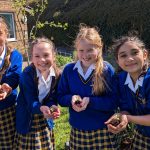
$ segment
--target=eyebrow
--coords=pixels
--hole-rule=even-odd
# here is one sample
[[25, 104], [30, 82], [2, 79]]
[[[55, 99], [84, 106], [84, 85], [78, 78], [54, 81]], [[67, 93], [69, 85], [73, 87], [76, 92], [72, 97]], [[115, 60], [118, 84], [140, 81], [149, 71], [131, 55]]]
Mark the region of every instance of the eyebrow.
[[132, 50], [138, 50], [139, 52], [139, 49], [135, 48], [131, 49]]
[[[140, 49], [133, 48], [129, 50], [133, 51], [137, 50], [138, 51]], [[117, 54], [120, 54], [118, 55], [126, 53], [126, 51], [123, 51]]]
[[127, 52], [123, 51], [119, 53], [118, 54], [118, 55], [125, 54]]

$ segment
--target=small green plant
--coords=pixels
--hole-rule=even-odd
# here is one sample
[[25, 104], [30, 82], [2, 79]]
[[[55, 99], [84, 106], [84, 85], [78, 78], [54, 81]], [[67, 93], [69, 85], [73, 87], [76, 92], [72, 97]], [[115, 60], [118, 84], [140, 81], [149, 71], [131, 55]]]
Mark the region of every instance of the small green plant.
[[68, 63], [73, 61], [72, 57], [71, 56], [67, 56], [57, 55], [56, 58], [56, 63], [58, 67], [62, 67]]
[[125, 130], [118, 134], [118, 144], [120, 145], [120, 149], [123, 150], [131, 150], [132, 143], [134, 136], [134, 124], [130, 123], [131, 124], [128, 124], [127, 128]]

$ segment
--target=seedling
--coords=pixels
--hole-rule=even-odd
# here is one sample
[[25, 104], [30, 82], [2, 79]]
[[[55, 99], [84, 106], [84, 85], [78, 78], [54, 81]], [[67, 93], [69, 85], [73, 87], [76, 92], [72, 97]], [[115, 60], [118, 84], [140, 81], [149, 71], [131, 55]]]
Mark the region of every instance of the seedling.
[[50, 107], [50, 112], [52, 113], [56, 112], [56, 108], [52, 107]]
[[75, 97], [75, 99], [74, 103], [78, 106], [80, 107], [80, 105], [82, 101], [81, 97], [78, 95]]
[[116, 127], [116, 126], [120, 124], [120, 122], [121, 118], [119, 117], [121, 117], [119, 113], [116, 113], [110, 123], [112, 125]]

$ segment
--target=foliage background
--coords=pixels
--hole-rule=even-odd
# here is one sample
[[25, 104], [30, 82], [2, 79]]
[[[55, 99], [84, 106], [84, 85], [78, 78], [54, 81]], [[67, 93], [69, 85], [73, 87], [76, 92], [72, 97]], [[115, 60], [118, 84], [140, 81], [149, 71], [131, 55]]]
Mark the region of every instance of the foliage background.
[[[64, 23], [68, 22], [69, 26], [67, 30], [63, 30], [60, 28], [50, 28], [49, 26], [45, 27], [38, 31], [38, 35], [45, 35], [48, 37], [54, 37], [54, 42], [58, 45], [63, 45], [70, 46], [75, 36], [78, 31], [78, 26], [81, 22], [92, 26], [96, 26], [100, 28], [100, 33], [102, 36], [105, 44], [105, 48], [111, 45], [113, 39], [125, 34], [128, 34], [129, 31], [134, 30], [138, 31], [139, 35], [146, 43], [148, 48], [150, 45], [149, 39], [150, 31], [150, 0], [93, 0], [48, 0], [48, 4], [46, 9], [40, 18], [40, 21], [43, 22], [46, 20], [50, 22], [52, 21]], [[34, 23], [34, 19], [31, 15], [28, 19], [28, 24], [29, 32]], [[32, 3], [31, 7], [36, 7], [36, 4]]]

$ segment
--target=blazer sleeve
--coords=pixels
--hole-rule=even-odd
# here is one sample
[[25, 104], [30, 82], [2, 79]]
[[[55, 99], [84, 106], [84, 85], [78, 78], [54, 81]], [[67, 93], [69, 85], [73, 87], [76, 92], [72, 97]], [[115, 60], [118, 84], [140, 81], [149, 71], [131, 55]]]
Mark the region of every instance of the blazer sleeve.
[[19, 87], [20, 87], [20, 92], [18, 97], [18, 101], [19, 101], [19, 97], [24, 100], [26, 105], [27, 105], [28, 110], [33, 114], [42, 114], [42, 111], [41, 113], [40, 108], [42, 105], [39, 101], [38, 96], [37, 89], [34, 83], [33, 77], [30, 73], [29, 75], [29, 72], [23, 72], [21, 76]]
[[14, 50], [11, 54], [10, 58], [10, 62], [11, 64], [9, 68], [7, 69], [5, 74], [2, 80], [1, 84], [3, 83], [7, 83], [12, 89], [16, 89], [19, 83], [20, 73], [21, 75], [22, 69], [22, 61], [23, 59], [21, 54], [16, 50]]
[[58, 103], [63, 107], [70, 107], [71, 105], [72, 96], [74, 95], [70, 94], [68, 79], [69, 77], [68, 72], [69, 74], [69, 71], [67, 65], [64, 69], [59, 82], [58, 87]]
[[146, 102], [146, 107], [145, 111], [150, 114], [150, 83], [149, 85], [150, 81], [150, 73], [149, 73], [150, 71], [148, 72], [149, 74], [149, 75], [148, 74], [144, 80], [143, 86], [145, 87], [143, 87], [144, 89], [145, 94], [144, 94]]

